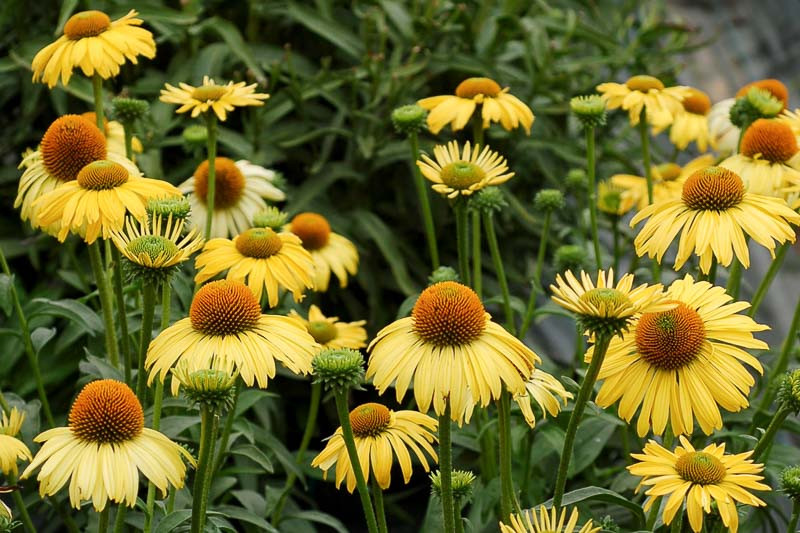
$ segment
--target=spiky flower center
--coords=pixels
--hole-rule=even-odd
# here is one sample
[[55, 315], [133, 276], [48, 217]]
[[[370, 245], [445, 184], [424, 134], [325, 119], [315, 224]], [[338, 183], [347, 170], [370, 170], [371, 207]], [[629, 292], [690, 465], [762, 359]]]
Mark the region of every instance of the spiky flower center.
[[774, 163], [785, 162], [797, 153], [798, 147], [796, 139], [789, 125], [779, 121], [764, 119], [758, 119], [745, 131], [741, 145], [741, 153], [751, 158], [760, 153], [762, 158]]
[[204, 85], [194, 88], [191, 94], [191, 97], [201, 102], [216, 101], [223, 97], [227, 91], [225, 87], [214, 84], [207, 84], [209, 85]]
[[196, 330], [208, 335], [218, 336], [233, 335], [253, 328], [257, 323], [261, 315], [261, 308], [252, 291], [243, 283], [224, 280], [209, 283], [200, 288], [195, 295], [191, 305], [189, 314], [192, 326]]
[[281, 238], [270, 228], [252, 228], [247, 230], [238, 236], [235, 241], [235, 246], [240, 253], [248, 257], [263, 259], [274, 255], [280, 251], [283, 245]]
[[667, 163], [656, 166], [658, 176], [660, 177], [661, 181], [674, 181], [681, 175], [682, 169], [679, 164], [673, 163]]
[[177, 245], [172, 241], [162, 236], [156, 235], [144, 235], [130, 241], [127, 246], [127, 251], [135, 257], [140, 257], [142, 253], [149, 257], [150, 261], [154, 261], [160, 257], [164, 259], [172, 258], [180, 252]]
[[349, 417], [353, 432], [356, 437], [364, 438], [377, 436], [387, 428], [391, 420], [391, 413], [389, 409], [382, 404], [374, 403], [367, 403], [357, 407], [350, 412]]
[[334, 324], [325, 320], [318, 321], [312, 321], [307, 323], [307, 329], [317, 343], [324, 345], [337, 337], [338, 333]]
[[584, 293], [580, 296], [580, 300], [590, 304], [599, 309], [603, 308], [608, 309], [620, 307], [630, 303], [629, 298], [622, 292], [616, 289], [610, 288], [594, 288]]
[[727, 471], [725, 466], [717, 457], [705, 452], [688, 452], [678, 458], [675, 468], [679, 475], [686, 481], [701, 485], [711, 485], [719, 483], [725, 478]]
[[328, 243], [331, 231], [330, 225], [326, 218], [316, 213], [307, 212], [296, 215], [291, 222], [291, 231], [301, 239], [303, 247], [309, 250], [317, 250], [324, 247]]
[[439, 346], [454, 346], [467, 344], [481, 335], [485, 328], [486, 322], [485, 310], [480, 299], [473, 290], [457, 282], [447, 281], [429, 286], [421, 293], [412, 311], [413, 327], [416, 333], [425, 340]]
[[502, 90], [499, 84], [490, 78], [480, 77], [469, 78], [461, 82], [457, 87], [455, 91], [456, 96], [463, 98], [471, 99], [479, 95], [490, 97], [495, 97], [500, 94]]
[[99, 35], [104, 32], [110, 27], [111, 21], [108, 15], [100, 11], [94, 10], [89, 10], [74, 14], [66, 22], [64, 28], [64, 35], [71, 40], [76, 40], [87, 37], [93, 37]]
[[706, 93], [694, 88], [690, 88], [688, 96], [685, 96], [682, 102], [684, 109], [689, 113], [706, 116], [710, 110], [711, 106], [711, 100]]
[[106, 190], [115, 188], [120, 186], [127, 182], [129, 178], [129, 173], [122, 165], [108, 160], [99, 160], [88, 164], [77, 174], [77, 182], [82, 188], [90, 190]]
[[627, 88], [633, 91], [646, 92], [652, 89], [659, 90], [664, 90], [664, 85], [658, 78], [647, 75], [637, 75], [628, 79], [625, 84]]
[[40, 143], [40, 150], [45, 168], [49, 174], [63, 182], [71, 181], [75, 179], [82, 168], [91, 162], [107, 158], [106, 140], [102, 133], [95, 125], [78, 115], [65, 115], [55, 120], [46, 131]]
[[120, 443], [134, 438], [140, 434], [144, 425], [143, 411], [140, 403], [132, 390], [124, 383], [109, 379], [92, 382], [86, 385], [77, 397], [70, 411], [68, 420], [71, 431], [79, 439], [95, 443]]
[[[218, 156], [215, 160], [215, 188], [214, 209], [219, 210], [228, 208], [237, 204], [244, 191], [246, 183], [246, 178], [232, 159]], [[207, 204], [209, 161], [205, 160], [195, 169], [194, 178], [195, 195], [205, 204]]]
[[705, 340], [705, 329], [703, 320], [696, 311], [683, 303], [677, 302], [677, 306], [671, 310], [653, 313], [646, 313], [642, 315], [636, 328], [635, 338], [637, 349], [644, 360], [654, 367], [665, 370], [674, 370], [687, 365], [696, 359]]
[[440, 173], [440, 177], [443, 183], [454, 189], [466, 189], [473, 185], [482, 181], [485, 177], [485, 173], [481, 167], [474, 163], [466, 161], [455, 161], [444, 166]]
[[767, 91], [773, 95], [777, 99], [781, 101], [784, 107], [788, 104], [789, 90], [783, 83], [776, 79], [762, 79], [748, 84], [739, 89], [736, 94], [736, 98], [744, 97], [753, 86]]
[[725, 168], [712, 166], [697, 171], [690, 176], [684, 184], [682, 194], [682, 200], [689, 208], [697, 210], [713, 210], [722, 211], [738, 205], [742, 201], [745, 191], [741, 178], [735, 173]]

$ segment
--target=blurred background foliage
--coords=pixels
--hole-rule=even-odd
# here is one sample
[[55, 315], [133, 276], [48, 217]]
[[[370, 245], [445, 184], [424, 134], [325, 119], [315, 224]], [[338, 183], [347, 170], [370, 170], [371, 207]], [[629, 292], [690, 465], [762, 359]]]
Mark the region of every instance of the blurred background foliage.
[[[151, 117], [136, 133], [146, 149], [136, 160], [146, 175], [178, 183], [190, 176], [204, 155], [184, 142], [181, 131], [195, 122], [156, 100], [164, 83], [200, 83], [204, 74], [222, 80], [255, 82], [272, 95], [265, 106], [237, 111], [220, 129], [220, 154], [280, 170], [290, 194], [286, 207], [291, 213], [309, 210], [325, 214], [335, 230], [356, 242], [361, 256], [360, 272], [349, 288], [312, 297], [327, 312], [346, 320], [367, 319], [371, 334], [394, 318], [399, 305], [425, 285], [430, 268], [412, 182], [409, 144], [390, 127], [391, 109], [427, 96], [452, 93], [459, 82], [469, 76], [490, 76], [531, 106], [537, 117], [530, 136], [492, 127], [486, 141], [506, 157], [517, 176], [506, 186], [511, 206], [497, 217], [501, 248], [518, 310], [528, 296], [542, 218], [531, 208], [534, 193], [545, 186], [563, 190], [567, 171], [584, 165], [583, 133], [568, 113], [570, 97], [591, 92], [600, 81], [622, 81], [632, 74], [649, 73], [672, 85], [688, 53], [702, 45], [689, 26], [668, 18], [662, 1], [610, 0], [580, 1], [561, 0], [453, 1], [442, 0], [306, 1], [56, 1], [4, 0], [0, 6], [0, 101], [4, 110], [0, 132], [0, 244], [7, 253], [33, 327], [54, 411], [63, 419], [74, 393], [79, 369], [88, 376], [114, 374], [102, 361], [101, 324], [94, 311], [96, 298], [72, 299], [85, 293], [90, 276], [84, 248], [77, 241], [61, 246], [22, 223], [12, 206], [21, 172], [16, 168], [26, 147], [35, 147], [49, 124], [60, 114], [89, 111], [92, 87], [80, 76], [52, 91], [31, 81], [30, 62], [35, 52], [61, 33], [64, 22], [76, 10], [101, 9], [115, 19], [134, 7], [157, 38], [157, 58], [124, 67], [121, 75], [106, 85], [107, 96], [126, 94], [151, 101]], [[287, 469], [295, 468], [291, 454], [303, 428], [308, 392], [305, 382], [278, 380], [267, 393], [255, 391], [239, 408], [251, 412], [237, 421], [237, 466], [216, 485], [218, 509], [242, 529], [264, 527], [254, 518], [267, 516]], [[302, 466], [303, 477], [286, 512], [295, 519], [280, 524], [284, 531], [308, 531], [321, 522], [340, 530], [347, 526], [311, 509], [329, 512], [358, 531], [359, 511], [354, 499], [321, 482], [319, 473]], [[27, 364], [7, 297], [8, 276], [0, 279], [0, 309], [7, 318], [0, 329], [0, 386], [25, 398], [35, 397], [33, 380], [23, 379]], [[599, 178], [620, 171], [640, 173], [637, 135], [625, 125], [625, 114], [615, 114], [599, 136]], [[589, 484], [608, 486], [622, 468], [613, 449], [602, 460], [597, 457], [619, 421], [601, 413], [585, 421], [599, 427], [579, 433], [599, 438], [574, 462]], [[410, 486], [401, 486], [399, 477], [388, 494], [389, 521], [416, 530], [428, 499], [428, 480], [418, 471]], [[552, 470], [543, 465], [556, 454], [559, 425], [545, 422], [535, 448], [529, 503], [541, 501]], [[447, 202], [435, 197], [434, 214], [443, 264], [456, 264], [454, 224]], [[572, 196], [570, 208], [557, 215], [551, 252], [560, 244], [581, 244], [575, 229], [583, 213]], [[494, 527], [495, 487], [479, 487], [469, 516], [475, 528]], [[476, 458], [475, 435], [467, 428], [455, 435], [461, 451], [455, 465], [468, 468]], [[188, 275], [177, 280], [172, 319], [185, 315], [193, 286]], [[486, 253], [484, 287], [490, 313], [497, 314], [498, 290]], [[165, 421], [165, 432], [172, 437], [190, 429], [196, 417], [174, 416]], [[331, 433], [337, 424], [332, 413], [321, 421], [313, 444]], [[437, 137], [422, 135], [423, 151], [452, 137], [448, 128]], [[255, 460], [247, 443], [269, 451], [265, 464]], [[131, 302], [131, 331], [138, 329], [136, 304]], [[31, 415], [25, 437], [35, 434], [36, 417]], [[624, 510], [615, 518], [625, 524], [633, 523]], [[555, 268], [546, 266], [544, 279], [549, 282]]]

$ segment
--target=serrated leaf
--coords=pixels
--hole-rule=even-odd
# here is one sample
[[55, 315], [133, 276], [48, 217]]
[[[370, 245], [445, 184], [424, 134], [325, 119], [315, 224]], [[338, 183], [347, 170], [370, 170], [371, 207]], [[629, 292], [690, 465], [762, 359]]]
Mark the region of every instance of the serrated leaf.
[[267, 473], [273, 473], [274, 469], [272, 462], [261, 449], [251, 444], [243, 444], [231, 450], [230, 453], [245, 457], [256, 463]]
[[46, 315], [66, 318], [82, 326], [85, 331], [91, 336], [103, 330], [103, 324], [100, 318], [94, 310], [76, 300], [67, 299], [57, 300], [52, 300], [45, 298], [36, 298], [30, 301], [38, 306], [28, 319], [38, 316]]

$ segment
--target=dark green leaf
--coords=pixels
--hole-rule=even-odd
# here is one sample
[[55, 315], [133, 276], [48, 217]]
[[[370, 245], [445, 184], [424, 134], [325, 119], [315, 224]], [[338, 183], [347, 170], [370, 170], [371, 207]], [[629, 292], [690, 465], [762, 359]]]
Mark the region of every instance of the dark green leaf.
[[45, 298], [36, 298], [31, 301], [32, 304], [38, 304], [34, 312], [30, 314], [29, 319], [38, 316], [46, 315], [63, 317], [81, 325], [86, 332], [93, 336], [94, 334], [103, 330], [103, 324], [96, 312], [87, 306], [75, 300], [66, 299], [60, 300], [52, 300]]
[[267, 473], [272, 473], [274, 470], [272, 462], [261, 449], [251, 444], [242, 444], [231, 450], [230, 453], [248, 458], [256, 463]]
[[[564, 494], [562, 501], [562, 507], [567, 507], [585, 501], [599, 501], [619, 506], [630, 510], [636, 519], [639, 527], [644, 527], [645, 523], [645, 517], [643, 509], [640, 505], [617, 493], [600, 487], [586, 487]], [[544, 505], [548, 507], [552, 507], [552, 499], [547, 501]]]
[[6, 316], [10, 317], [12, 312], [13, 300], [12, 292], [14, 280], [13, 275], [10, 276], [0, 272], [0, 307]]
[[295, 513], [286, 516], [286, 519], [296, 519], [305, 520], [318, 523], [326, 526], [340, 533], [348, 533], [348, 530], [340, 520], [328, 514], [318, 511], [303, 511]]
[[155, 533], [171, 533], [179, 526], [185, 522], [190, 518], [192, 513], [191, 509], [182, 509], [173, 512], [163, 518], [158, 524], [155, 529]]

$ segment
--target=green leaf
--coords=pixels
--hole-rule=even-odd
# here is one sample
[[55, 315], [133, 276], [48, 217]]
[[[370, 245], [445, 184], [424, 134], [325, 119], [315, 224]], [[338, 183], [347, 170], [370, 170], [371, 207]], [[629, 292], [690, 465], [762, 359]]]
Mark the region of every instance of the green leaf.
[[230, 453], [245, 457], [256, 463], [267, 473], [273, 473], [274, 469], [272, 462], [261, 449], [251, 444], [243, 444], [231, 450]]
[[265, 444], [272, 453], [274, 453], [278, 461], [286, 471], [294, 472], [297, 477], [306, 489], [305, 475], [296, 463], [294, 457], [289, 451], [283, 443], [271, 434], [267, 432], [261, 432], [256, 437]]
[[292, 519], [305, 520], [322, 524], [331, 528], [339, 533], [348, 533], [348, 530], [341, 521], [329, 514], [318, 511], [308, 510], [286, 515], [286, 519]]
[[58, 21], [56, 28], [53, 35], [59, 37], [63, 32], [63, 28], [66, 22], [72, 14], [76, 8], [78, 4], [78, 0], [63, 0], [59, 14]]
[[190, 518], [192, 513], [191, 509], [182, 509], [173, 512], [163, 518], [155, 529], [155, 533], [170, 533]]
[[56, 335], [57, 330], [54, 328], [38, 327], [31, 334], [31, 340], [35, 353], [39, 354], [40, 350]]
[[399, 250], [395, 245], [395, 238], [393, 233], [385, 223], [373, 213], [368, 211], [359, 210], [353, 213], [353, 218], [358, 221], [360, 229], [364, 231], [374, 242], [378, 247], [389, 265], [395, 280], [401, 291], [407, 296], [416, 293], [420, 290], [411, 279], [407, 270], [406, 262]]
[[356, 35], [337, 22], [323, 18], [316, 11], [293, 2], [288, 5], [287, 13], [290, 18], [337, 46], [341, 50], [350, 56], [353, 60], [358, 60], [364, 53], [363, 45]]
[[403, 3], [395, 0], [380, 0], [380, 4], [388, 17], [405, 39], [410, 40], [414, 38], [413, 20]]
[[113, 379], [121, 381], [123, 378], [122, 374], [119, 369], [116, 368], [109, 364], [107, 360], [93, 355], [84, 347], [84, 351], [86, 354], [86, 361], [79, 361], [79, 370], [86, 375], [103, 379]]
[[263, 531], [277, 533], [281, 533], [268, 522], [259, 516], [245, 509], [227, 505], [225, 506], [217, 507], [216, 510], [228, 517], [238, 521], [251, 524], [259, 528], [259, 531]]
[[45, 298], [37, 298], [30, 301], [34, 304], [39, 304], [35, 311], [29, 315], [29, 320], [37, 316], [57, 316], [65, 318], [79, 324], [89, 335], [93, 336], [98, 332], [103, 331], [103, 324], [97, 313], [87, 306], [75, 300], [68, 299], [58, 300], [52, 300]]
[[12, 306], [13, 298], [12, 294], [14, 277], [4, 274], [0, 274], [0, 307], [6, 316], [10, 318], [12, 311]]
[[569, 467], [568, 477], [571, 477], [579, 473], [592, 464], [602, 452], [606, 443], [616, 430], [617, 426], [599, 417], [592, 417], [581, 422], [579, 426], [572, 458]]
[[237, 27], [233, 23], [216, 16], [207, 19], [197, 27], [198, 30], [203, 29], [208, 29], [217, 33], [225, 42], [230, 48], [231, 52], [241, 60], [253, 73], [258, 83], [262, 84], [266, 83], [266, 75], [259, 65]]
[[[586, 487], [564, 494], [562, 501], [562, 507], [567, 507], [581, 502], [590, 501], [599, 501], [629, 509], [636, 519], [640, 528], [644, 527], [645, 523], [645, 516], [642, 507], [638, 504], [633, 502], [629, 499], [613, 491], [598, 487]], [[552, 506], [552, 498], [543, 504], [548, 508]]]

